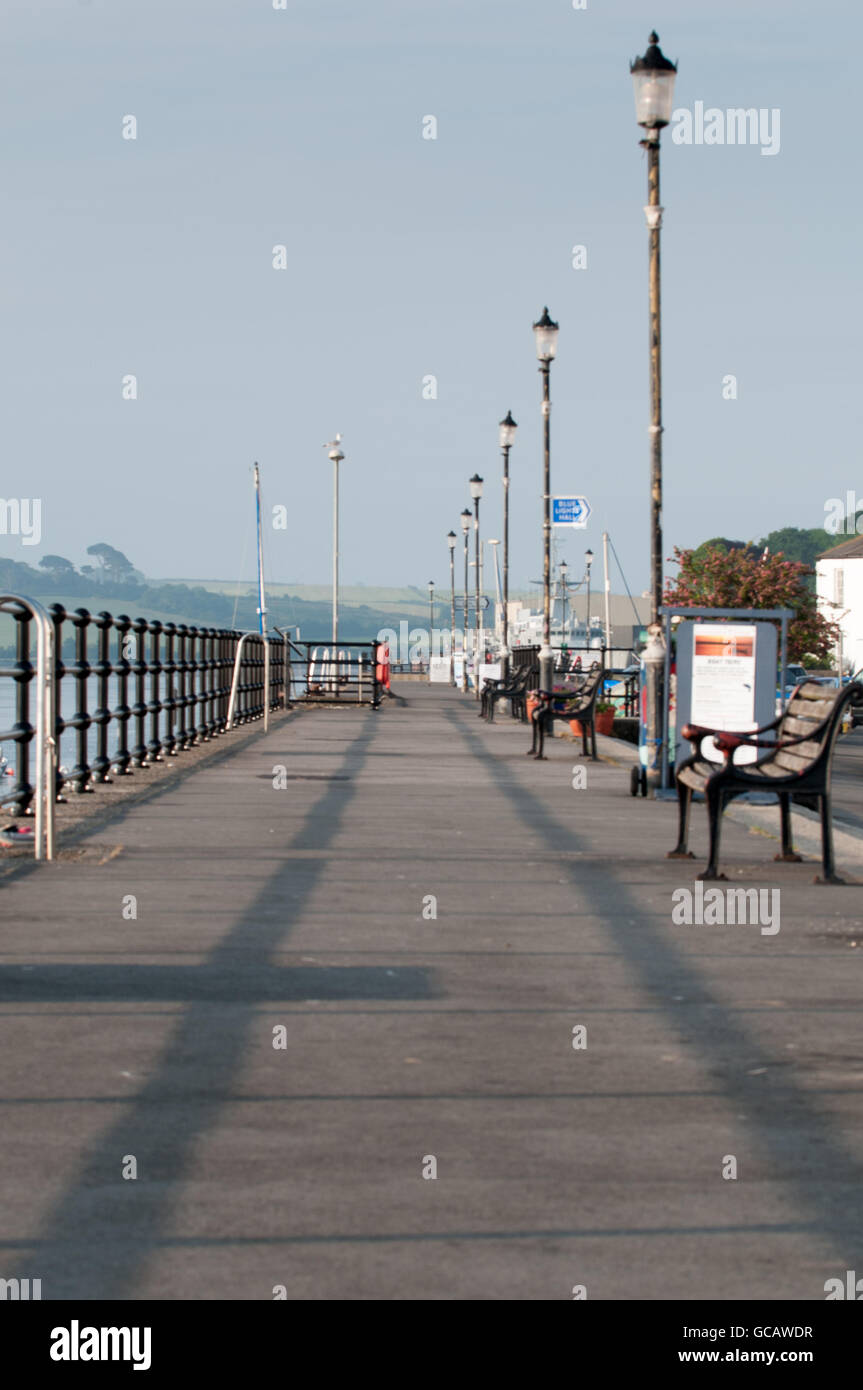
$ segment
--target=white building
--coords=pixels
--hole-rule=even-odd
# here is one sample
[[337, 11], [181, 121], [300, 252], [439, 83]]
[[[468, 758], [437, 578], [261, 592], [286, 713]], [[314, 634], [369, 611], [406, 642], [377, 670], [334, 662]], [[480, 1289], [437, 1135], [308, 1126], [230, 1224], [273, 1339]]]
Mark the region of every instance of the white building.
[[839, 623], [842, 635], [841, 661], [845, 669], [851, 668], [855, 672], [863, 669], [863, 535], [844, 541], [818, 557], [816, 563], [816, 591], [820, 610], [826, 618]]

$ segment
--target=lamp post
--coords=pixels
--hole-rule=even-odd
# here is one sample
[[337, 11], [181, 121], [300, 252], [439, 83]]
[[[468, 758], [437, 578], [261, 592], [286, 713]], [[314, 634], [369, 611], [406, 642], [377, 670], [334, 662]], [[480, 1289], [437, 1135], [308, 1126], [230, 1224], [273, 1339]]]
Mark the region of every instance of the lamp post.
[[434, 619], [434, 581], [428, 581], [429, 607], [429, 658], [428, 669], [429, 681], [431, 681], [431, 662], [433, 641]]
[[509, 592], [508, 585], [509, 563], [509, 450], [514, 442], [517, 426], [510, 411], [499, 424], [499, 442], [503, 456], [503, 480], [504, 502], [503, 529], [503, 615], [501, 665], [501, 676], [504, 684], [507, 680], [510, 655], [508, 641], [508, 612]]
[[556, 353], [559, 325], [551, 319], [545, 306], [542, 317], [532, 326], [535, 334], [536, 349], [543, 381], [542, 411], [544, 427], [543, 522], [543, 640], [539, 656], [540, 664], [540, 689], [551, 692], [553, 684], [553, 655], [551, 647], [551, 498], [550, 475], [550, 364]]
[[328, 456], [334, 463], [334, 481], [333, 546], [333, 583], [332, 606], [332, 641], [333, 649], [332, 656], [333, 667], [335, 671], [337, 658], [336, 647], [338, 639], [338, 598], [339, 576], [339, 463], [345, 458], [341, 446], [341, 434], [337, 433], [334, 440], [323, 446], [328, 449]]
[[468, 643], [468, 583], [469, 575], [468, 538], [473, 514], [466, 507], [460, 515], [464, 539], [464, 603], [463, 626], [463, 663], [462, 686], [463, 693], [467, 693], [468, 689], [467, 651]]
[[475, 698], [480, 699], [479, 680], [479, 668], [481, 656], [482, 629], [481, 598], [481, 569], [479, 508], [483, 485], [483, 480], [477, 473], [469, 481], [470, 492], [474, 503], [475, 557], [476, 568], [475, 583], [476, 603], [475, 626], [475, 651], [474, 662]]
[[457, 537], [455, 531], [450, 531], [447, 536], [449, 555], [451, 586], [451, 604], [450, 653], [450, 684], [455, 686], [454, 669], [455, 618], [455, 549], [457, 542]]
[[664, 662], [664, 646], [658, 612], [662, 601], [662, 445], [660, 239], [663, 210], [660, 204], [659, 154], [661, 129], [671, 121], [676, 66], [664, 57], [658, 45], [658, 35], [653, 31], [649, 37], [649, 46], [644, 55], [630, 64], [635, 100], [637, 121], [646, 133], [640, 142], [648, 156], [648, 202], [644, 210], [649, 234], [650, 403], [651, 511], [650, 572], [651, 621], [648, 630], [648, 649], [646, 653], [647, 783], [655, 788], [660, 780], [660, 747], [662, 735], [660, 672]]
[[562, 595], [562, 644], [567, 647], [567, 589], [568, 565], [565, 560], [561, 560], [559, 567]]
[[591, 575], [591, 569], [593, 558], [593, 553], [590, 548], [585, 552], [586, 572], [586, 643], [589, 651], [591, 642], [590, 615]]

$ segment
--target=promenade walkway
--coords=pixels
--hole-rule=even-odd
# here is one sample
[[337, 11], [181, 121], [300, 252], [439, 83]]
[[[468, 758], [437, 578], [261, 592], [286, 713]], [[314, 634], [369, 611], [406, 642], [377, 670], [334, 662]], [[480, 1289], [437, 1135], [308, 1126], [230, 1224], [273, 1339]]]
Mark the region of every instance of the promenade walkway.
[[[781, 929], [673, 925], [671, 894], [703, 866], [664, 859], [675, 838], [675, 806], [630, 798], [626, 767], [586, 763], [587, 787], [572, 787], [579, 748], [555, 738], [544, 764], [525, 758], [527, 731], [505, 718], [487, 728], [472, 701], [447, 688], [405, 684], [382, 711], [305, 711], [89, 833], [80, 858], [21, 872], [4, 886], [0, 938], [0, 1277], [42, 1278], [44, 1298], [269, 1299], [280, 1285], [291, 1299], [566, 1299], [582, 1284], [589, 1299], [823, 1299], [824, 1280], [863, 1267], [862, 889], [813, 887], [814, 864], [774, 865], [774, 842], [729, 822], [725, 866], [735, 885], [781, 888]], [[702, 854], [707, 832], [698, 808], [693, 847]], [[586, 1027], [586, 1048], [572, 1047], [576, 1027]]]

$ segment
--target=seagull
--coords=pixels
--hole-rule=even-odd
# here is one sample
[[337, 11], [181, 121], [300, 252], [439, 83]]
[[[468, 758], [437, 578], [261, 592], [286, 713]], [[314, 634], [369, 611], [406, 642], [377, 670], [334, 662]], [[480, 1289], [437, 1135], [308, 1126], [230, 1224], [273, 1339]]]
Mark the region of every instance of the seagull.
[[342, 454], [342, 438], [341, 433], [337, 433], [334, 440], [330, 441], [322, 446], [328, 450], [331, 459], [335, 453]]

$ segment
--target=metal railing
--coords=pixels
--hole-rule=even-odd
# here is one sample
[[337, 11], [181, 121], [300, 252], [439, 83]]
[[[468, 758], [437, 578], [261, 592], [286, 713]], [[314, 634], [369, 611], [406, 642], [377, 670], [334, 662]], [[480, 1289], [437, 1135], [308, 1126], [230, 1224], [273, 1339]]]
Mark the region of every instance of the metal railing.
[[334, 647], [331, 642], [290, 641], [291, 661], [290, 685], [293, 699], [304, 704], [329, 705], [368, 705], [377, 709], [383, 694], [378, 671], [378, 649], [382, 644], [378, 642], [340, 642]]
[[[626, 649], [622, 647], [607, 648], [570, 645], [565, 648], [568, 660], [563, 659], [563, 647], [552, 648], [555, 654], [554, 675], [563, 684], [565, 675], [583, 674], [593, 661], [599, 661], [603, 669], [605, 683], [621, 684], [623, 688], [622, 694], [607, 694], [607, 698], [618, 706], [619, 712], [625, 717], [638, 717], [639, 673], [613, 663], [615, 656], [618, 661]], [[517, 670], [527, 665], [536, 665], [539, 660], [540, 647], [535, 645], [514, 648], [511, 655], [511, 669]], [[571, 670], [571, 661], [580, 656], [582, 660], [582, 672]], [[639, 659], [634, 653], [628, 652], [632, 665], [638, 665]]]
[[[10, 614], [22, 623], [36, 626], [36, 667], [34, 673], [31, 666], [28, 680], [36, 679], [36, 727], [29, 726], [27, 745], [35, 737], [36, 749], [36, 788], [30, 790], [30, 799], [35, 794], [34, 854], [36, 859], [54, 859], [54, 810], [56, 794], [56, 752], [54, 703], [56, 674], [53, 625], [46, 610], [36, 601], [13, 595], [1, 595], [0, 611]], [[14, 729], [0, 733], [0, 747], [6, 739], [22, 743], [25, 737], [18, 708], [19, 717]], [[0, 804], [17, 795], [17, 788], [13, 788], [7, 796], [0, 787]], [[2, 670], [1, 674], [15, 674]]]
[[[271, 660], [267, 664], [264, 638], [257, 634], [101, 613], [93, 615], [83, 608], [70, 612], [57, 603], [46, 610], [53, 637], [54, 668], [50, 680], [50, 720], [55, 754], [62, 758], [64, 741], [74, 745], [74, 766], [54, 771], [56, 794], [67, 788], [81, 795], [110, 780], [109, 773], [125, 775], [210, 740], [226, 731], [236, 653], [242, 639], [243, 647], [237, 670], [232, 727], [261, 718], [266, 710], [286, 706], [286, 666], [283, 636], [268, 639]], [[38, 732], [31, 720], [33, 681], [38, 678], [39, 656], [33, 665], [33, 628], [39, 636], [37, 605], [18, 595], [0, 600], [0, 608], [14, 616], [17, 628], [15, 665], [0, 667], [0, 675], [14, 681], [14, 726], [0, 735], [0, 743], [15, 744], [15, 782], [0, 798], [16, 817], [29, 814], [37, 790], [30, 781], [31, 748]]]

